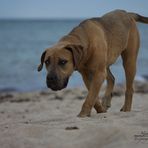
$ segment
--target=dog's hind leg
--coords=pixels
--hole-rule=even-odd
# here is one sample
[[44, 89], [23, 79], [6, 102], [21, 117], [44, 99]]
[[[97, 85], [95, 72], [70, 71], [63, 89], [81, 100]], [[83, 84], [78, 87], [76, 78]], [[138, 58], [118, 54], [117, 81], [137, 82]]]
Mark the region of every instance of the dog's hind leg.
[[126, 81], [126, 88], [125, 97], [125, 101], [123, 107], [122, 106], [121, 111], [125, 111], [124, 112], [132, 110], [131, 109], [132, 104], [133, 90], [133, 84], [136, 71], [136, 59], [134, 55], [133, 54], [129, 55], [128, 56], [127, 52], [124, 52], [122, 55], [123, 62], [123, 66], [125, 71]]
[[138, 32], [136, 28], [137, 27], [133, 25], [131, 32], [129, 36], [127, 48], [123, 51], [121, 55], [123, 60], [123, 65], [125, 72], [126, 80], [126, 84], [125, 101], [123, 107], [122, 106], [121, 111], [125, 111], [124, 112], [132, 110], [131, 109], [132, 104], [133, 90], [133, 85], [134, 79], [136, 72], [136, 63], [139, 47], [139, 36]]
[[102, 104], [106, 110], [110, 107], [111, 107], [111, 105], [112, 93], [115, 81], [115, 79], [108, 66], [107, 71], [107, 85], [105, 93], [102, 99]]

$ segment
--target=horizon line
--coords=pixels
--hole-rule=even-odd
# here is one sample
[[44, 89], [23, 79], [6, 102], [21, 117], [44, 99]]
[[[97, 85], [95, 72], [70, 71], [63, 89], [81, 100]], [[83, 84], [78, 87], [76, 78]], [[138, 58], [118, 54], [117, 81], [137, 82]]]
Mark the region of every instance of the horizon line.
[[90, 18], [92, 17], [6, 17], [8, 18], [1, 17], [0, 20], [81, 20]]

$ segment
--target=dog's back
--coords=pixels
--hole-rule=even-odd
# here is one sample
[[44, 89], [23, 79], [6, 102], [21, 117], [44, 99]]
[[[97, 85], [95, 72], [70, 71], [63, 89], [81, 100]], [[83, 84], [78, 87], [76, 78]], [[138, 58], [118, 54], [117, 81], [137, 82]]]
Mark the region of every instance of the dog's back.
[[[136, 33], [139, 34], [138, 31], [136, 24], [136, 21], [144, 23], [148, 23], [148, 18], [135, 13], [129, 13], [123, 10], [116, 10], [106, 14], [101, 17], [89, 19], [81, 23], [84, 26], [87, 21], [91, 21], [94, 23], [102, 26], [102, 30], [103, 29], [105, 34], [108, 47], [108, 60], [109, 58], [108, 64], [112, 64], [114, 63], [116, 58], [113, 58], [119, 56], [123, 50], [125, 50], [127, 47], [128, 42], [131, 31], [134, 27], [134, 32], [138, 32]], [[113, 54], [117, 53], [116, 54], [116, 55]], [[112, 59], [110, 58], [111, 56], [112, 58]], [[117, 52], [114, 52], [115, 51]]]
[[126, 47], [128, 42], [128, 38], [130, 30], [131, 26], [132, 28], [132, 23], [134, 23], [136, 25], [135, 21], [130, 17], [126, 11], [120, 10], [117, 10], [110, 12], [106, 14], [99, 18], [93, 18], [89, 20], [93, 22], [96, 24], [101, 25], [105, 35], [107, 44], [108, 54], [108, 63], [109, 65], [114, 63], [116, 59]]

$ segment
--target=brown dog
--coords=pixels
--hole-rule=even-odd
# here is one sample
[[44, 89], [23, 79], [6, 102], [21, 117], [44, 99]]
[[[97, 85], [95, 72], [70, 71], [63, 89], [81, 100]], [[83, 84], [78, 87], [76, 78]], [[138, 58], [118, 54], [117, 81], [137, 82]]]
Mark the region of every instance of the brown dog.
[[[133, 91], [133, 81], [135, 76], [136, 70], [136, 62], [139, 46], [139, 35], [138, 30], [136, 26], [136, 21], [148, 23], [148, 18], [139, 15], [134, 13], [128, 13], [122, 10], [115, 10], [99, 18], [94, 18], [83, 21], [80, 25], [73, 29], [69, 34], [65, 36], [54, 46], [48, 49], [42, 54], [41, 59], [41, 63], [38, 68], [38, 71], [41, 71], [44, 63], [48, 72], [47, 77], [47, 86], [53, 90], [60, 90], [66, 87], [70, 76], [74, 70], [79, 71], [82, 75], [85, 84], [88, 90], [88, 94], [80, 112], [79, 117], [91, 116], [90, 115], [92, 107], [96, 108], [97, 113], [105, 112], [108, 107], [110, 107], [111, 98], [114, 84], [114, 77], [110, 71], [109, 66], [113, 64], [120, 55], [122, 56], [124, 70], [125, 68], [126, 83], [125, 102], [121, 110], [126, 112], [131, 110]], [[99, 100], [98, 96], [101, 86], [105, 79], [107, 80], [107, 87], [102, 105]]]

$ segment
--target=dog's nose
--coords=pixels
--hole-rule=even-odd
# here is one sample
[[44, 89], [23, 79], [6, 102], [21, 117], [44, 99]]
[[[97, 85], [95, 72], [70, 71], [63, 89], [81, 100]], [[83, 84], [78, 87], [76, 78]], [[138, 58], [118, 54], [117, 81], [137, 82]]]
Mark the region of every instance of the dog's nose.
[[52, 76], [47, 76], [47, 80], [50, 81], [57, 81], [58, 79], [56, 75], [50, 75]]

